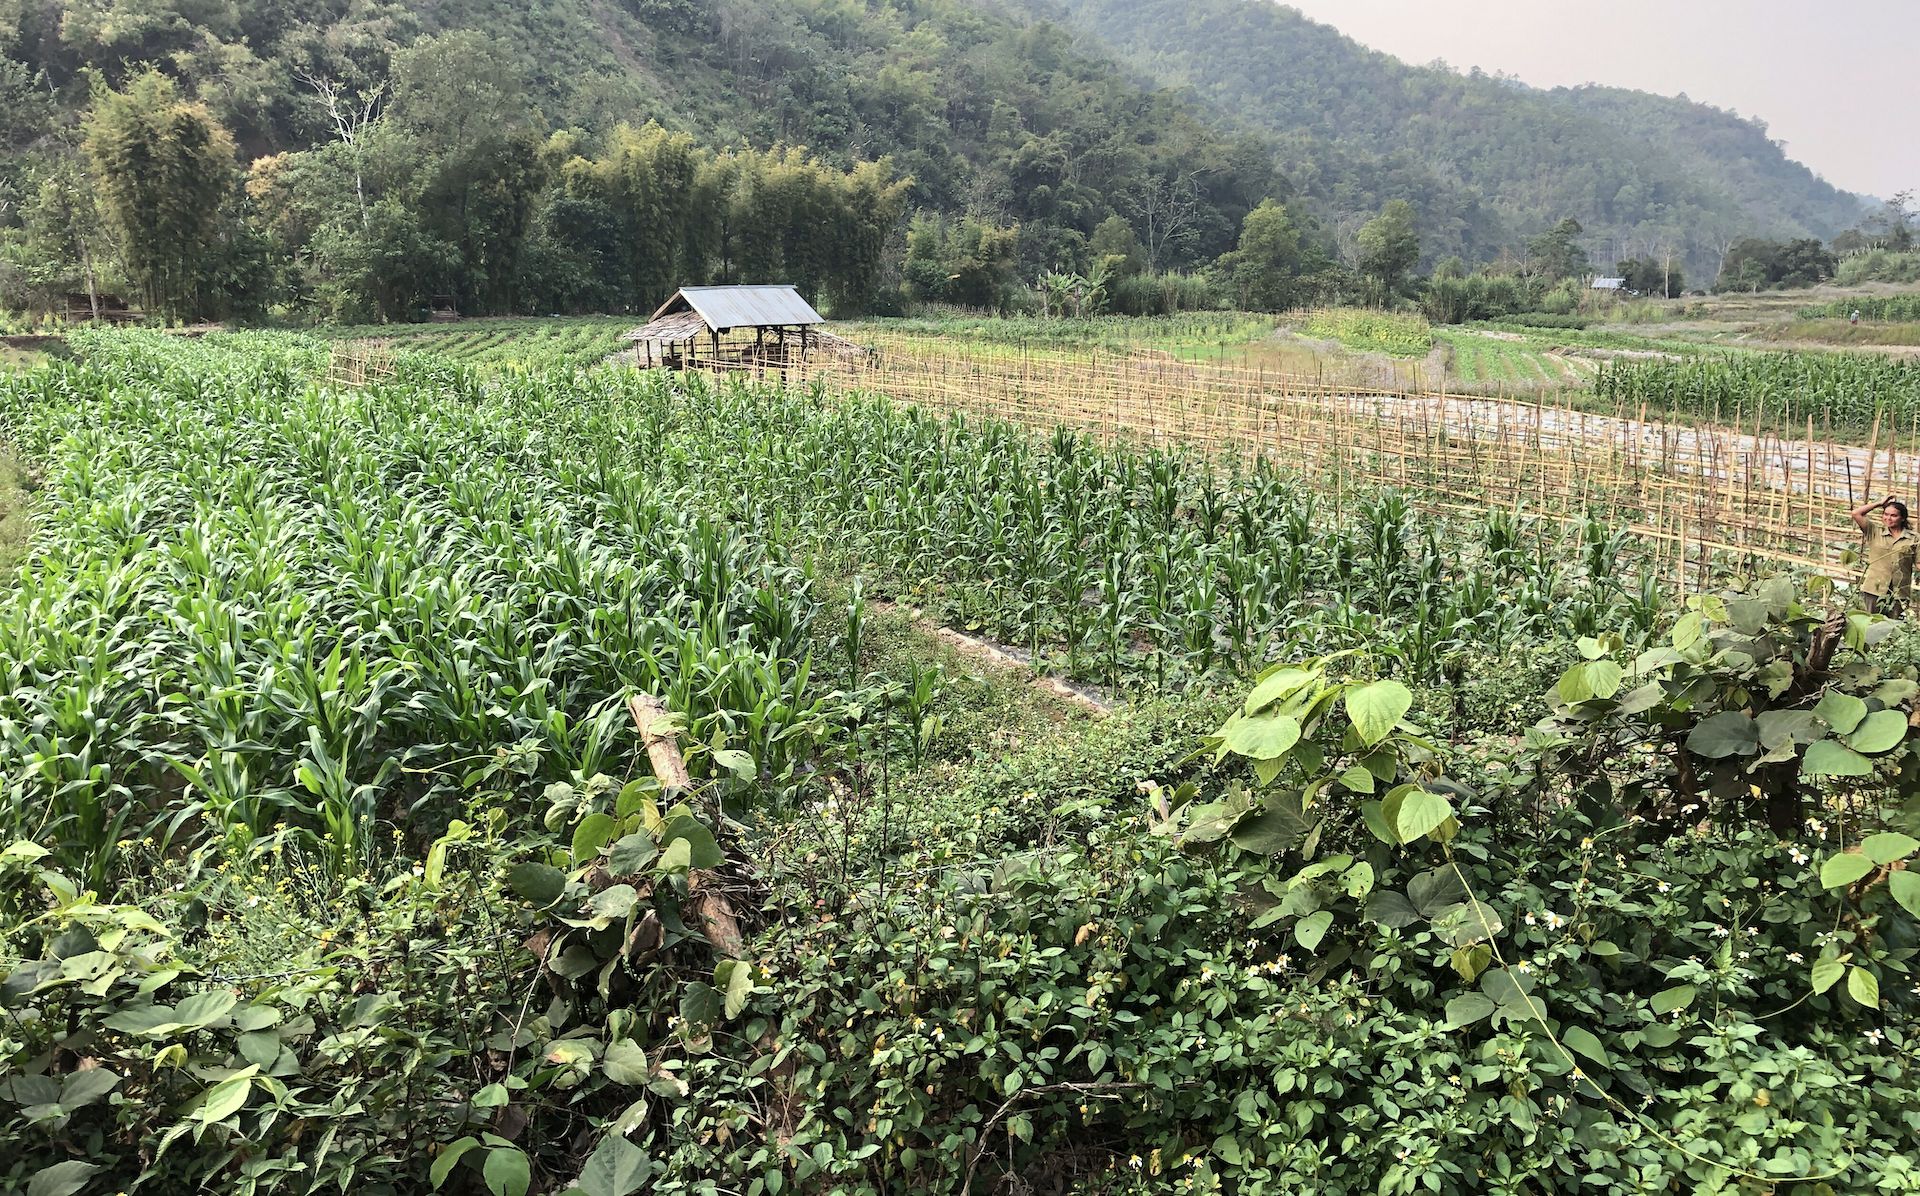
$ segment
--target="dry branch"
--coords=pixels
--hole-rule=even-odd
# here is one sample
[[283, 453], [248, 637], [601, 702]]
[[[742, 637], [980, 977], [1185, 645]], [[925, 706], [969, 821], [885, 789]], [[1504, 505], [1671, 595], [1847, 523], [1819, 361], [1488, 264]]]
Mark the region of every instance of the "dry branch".
[[[688, 873], [689, 898], [682, 911], [701, 930], [720, 955], [735, 959], [744, 958], [744, 939], [735, 910], [720, 886], [721, 877], [711, 871], [696, 869]], [[692, 784], [674, 731], [657, 729], [669, 714], [662, 702], [650, 695], [634, 695], [629, 701], [629, 710], [654, 772], [665, 791], [690, 791]]]

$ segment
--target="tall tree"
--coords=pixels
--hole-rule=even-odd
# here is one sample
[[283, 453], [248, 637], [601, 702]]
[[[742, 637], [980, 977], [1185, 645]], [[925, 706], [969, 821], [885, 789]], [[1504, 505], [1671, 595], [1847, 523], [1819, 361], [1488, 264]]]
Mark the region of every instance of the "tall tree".
[[123, 237], [127, 263], [149, 306], [172, 317], [197, 315], [209, 305], [199, 285], [204, 258], [218, 232], [221, 213], [236, 178], [233, 140], [201, 104], [180, 97], [172, 80], [151, 70], [133, 80], [125, 92], [103, 91], [90, 110], [85, 124], [85, 145], [104, 215]]
[[1397, 291], [1408, 273], [1419, 260], [1420, 244], [1413, 207], [1405, 199], [1387, 202], [1380, 214], [1360, 228], [1357, 238], [1358, 270], [1375, 284], [1382, 300]]
[[1287, 207], [1267, 198], [1245, 217], [1237, 249], [1222, 257], [1222, 264], [1239, 305], [1249, 310], [1279, 310], [1295, 302], [1303, 257], [1300, 231]]
[[1551, 280], [1583, 276], [1589, 269], [1589, 257], [1578, 241], [1584, 232], [1583, 226], [1570, 216], [1562, 219], [1552, 228], [1528, 241], [1528, 267], [1530, 272], [1540, 277]]

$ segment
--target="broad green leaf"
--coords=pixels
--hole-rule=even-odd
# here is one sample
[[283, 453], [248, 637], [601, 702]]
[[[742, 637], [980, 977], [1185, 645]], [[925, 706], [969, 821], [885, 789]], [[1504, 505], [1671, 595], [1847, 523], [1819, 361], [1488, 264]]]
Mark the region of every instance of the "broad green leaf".
[[492, 1083], [481, 1088], [473, 1097], [470, 1102], [473, 1107], [481, 1109], [497, 1108], [510, 1103], [510, 1096], [506, 1087], [500, 1083]]
[[211, 1025], [223, 1018], [233, 1009], [237, 1002], [235, 994], [229, 990], [217, 989], [197, 993], [184, 999], [175, 1010], [175, 1019], [187, 1027], [197, 1029]]
[[684, 814], [668, 818], [661, 835], [661, 842], [670, 848], [675, 842], [687, 842], [689, 851], [688, 866], [693, 869], [706, 870], [718, 867], [724, 858], [712, 832], [696, 818]]
[[1872, 774], [1872, 765], [1866, 758], [1830, 739], [1823, 739], [1811, 745], [1802, 760], [1801, 775], [1805, 777], [1838, 776], [1864, 776]]
[[1880, 993], [1877, 979], [1870, 971], [1854, 965], [1847, 970], [1847, 990], [1849, 997], [1862, 1006], [1868, 1008], [1878, 1008], [1880, 1004]]
[[111, 1070], [103, 1067], [97, 1067], [86, 1070], [68, 1073], [61, 1082], [58, 1102], [63, 1109], [70, 1112], [89, 1106], [107, 1095], [120, 1081], [121, 1077]]
[[1349, 897], [1358, 900], [1364, 899], [1373, 889], [1375, 882], [1375, 873], [1371, 864], [1362, 861], [1352, 865], [1341, 877], [1342, 882]]
[[127, 1033], [156, 1039], [172, 1035], [186, 1028], [178, 1019], [175, 1010], [170, 1006], [157, 1004], [148, 1006], [138, 1006], [123, 1010], [106, 1019], [103, 1024], [108, 1028]]
[[1294, 668], [1282, 668], [1258, 683], [1248, 696], [1244, 704], [1244, 713], [1250, 716], [1256, 714], [1266, 706], [1302, 688], [1317, 674], [1310, 671]]
[[1238, 848], [1260, 855], [1276, 855], [1296, 847], [1311, 826], [1290, 795], [1279, 794], [1269, 800], [1263, 808], [1251, 811], [1232, 827], [1231, 840]]
[[1485, 970], [1492, 960], [1492, 949], [1487, 943], [1476, 943], [1455, 949], [1450, 958], [1450, 967], [1468, 983], [1474, 982]]
[[566, 876], [560, 869], [539, 862], [522, 862], [508, 871], [507, 884], [514, 893], [540, 907], [550, 905], [561, 897], [566, 885]]
[[1432, 919], [1447, 909], [1467, 899], [1467, 890], [1452, 867], [1443, 865], [1418, 874], [1409, 882], [1407, 893], [1409, 899], [1422, 915]]
[[26, 1196], [72, 1196], [82, 1190], [91, 1176], [102, 1168], [98, 1164], [78, 1160], [69, 1160], [43, 1168], [33, 1174], [26, 1187]]
[[1831, 727], [1836, 734], [1846, 735], [1854, 731], [1868, 714], [1864, 700], [1829, 689], [1814, 709], [1814, 713]]
[[1301, 725], [1294, 717], [1276, 716], [1243, 717], [1229, 723], [1224, 736], [1224, 743], [1234, 753], [1256, 759], [1273, 759], [1282, 756], [1301, 739]]
[[1677, 621], [1671, 635], [1671, 642], [1676, 650], [1685, 652], [1699, 642], [1704, 633], [1704, 620], [1698, 612], [1688, 612]]
[[492, 1196], [525, 1196], [530, 1184], [530, 1163], [525, 1153], [514, 1147], [493, 1146], [489, 1148], [483, 1171], [483, 1177]]
[[1916, 918], [1920, 918], [1920, 874], [1910, 869], [1903, 869], [1890, 874], [1888, 882], [1889, 891], [1895, 900]]
[[1333, 922], [1333, 914], [1329, 911], [1321, 910], [1305, 917], [1294, 925], [1294, 937], [1303, 948], [1309, 951], [1315, 951]]
[[711, 985], [700, 981], [691, 981], [684, 988], [680, 1008], [682, 1020], [692, 1033], [704, 1034], [723, 1021], [725, 1008], [724, 995]]
[[602, 1072], [614, 1083], [629, 1086], [639, 1086], [645, 1084], [648, 1078], [649, 1064], [643, 1049], [630, 1039], [622, 1038], [609, 1044], [601, 1061]]
[[1920, 847], [1920, 840], [1901, 832], [1880, 832], [1867, 837], [1861, 844], [1862, 852], [1876, 865], [1884, 865], [1907, 857]]
[[1557, 684], [1556, 691], [1560, 701], [1567, 705], [1577, 705], [1588, 700], [1594, 696], [1589, 685], [1585, 663], [1573, 665], [1564, 672]]
[[[206, 1124], [216, 1123], [240, 1111], [246, 1104], [253, 1082], [250, 1074], [242, 1074], [216, 1084], [207, 1090], [196, 1113], [199, 1120]], [[258, 1069], [248, 1068], [249, 1073]]]
[[478, 1139], [467, 1135], [445, 1146], [434, 1158], [429, 1170], [429, 1178], [433, 1189], [438, 1190], [462, 1157], [469, 1151], [480, 1146]]
[[578, 1189], [587, 1196], [630, 1196], [645, 1184], [650, 1172], [649, 1160], [644, 1151], [620, 1135], [610, 1135], [604, 1138], [586, 1162], [578, 1178]]
[[724, 1017], [730, 1020], [738, 1016], [743, 1011], [754, 987], [753, 965], [745, 961], [729, 960], [722, 963], [719, 968], [728, 972], [724, 982]]
[[49, 849], [27, 840], [15, 840], [4, 851], [0, 851], [0, 863], [13, 862], [29, 863], [46, 857], [52, 854]]
[[1398, 845], [1398, 840], [1384, 814], [1384, 803], [1380, 801], [1369, 801], [1361, 803], [1361, 813], [1368, 830], [1381, 842], [1390, 845]]
[[650, 834], [640, 831], [623, 836], [614, 843], [610, 851], [608, 866], [612, 874], [620, 876], [630, 876], [642, 873], [653, 863], [658, 854], [658, 845]]
[[1741, 712], [1729, 711], [1713, 715], [1697, 724], [1689, 734], [1686, 743], [1687, 750], [1699, 755], [1716, 759], [1736, 755], [1751, 755], [1758, 750], [1761, 742], [1758, 726], [1753, 719]]
[[1341, 784], [1353, 792], [1369, 794], [1375, 792], [1376, 780], [1372, 771], [1359, 765], [1355, 765], [1340, 773], [1338, 779]]
[[1650, 1001], [1653, 1011], [1657, 1014], [1664, 1015], [1686, 1008], [1694, 1001], [1697, 990], [1693, 984], [1682, 984], [1665, 989], [1653, 995]]
[[1869, 874], [1875, 865], [1866, 855], [1859, 852], [1845, 852], [1828, 857], [1821, 865], [1819, 874], [1822, 887], [1829, 889], [1842, 888], [1855, 882]]
[[1620, 664], [1607, 660], [1596, 660], [1583, 665], [1587, 675], [1586, 686], [1594, 698], [1608, 699], [1617, 694], [1623, 682], [1625, 674]]
[[1453, 815], [1453, 808], [1446, 798], [1422, 788], [1406, 795], [1397, 813], [1395, 827], [1402, 841], [1410, 843], [1433, 831]]
[[1412, 706], [1413, 696], [1406, 686], [1396, 681], [1382, 680], [1349, 690], [1345, 697], [1347, 712], [1364, 745], [1371, 746], [1385, 739]]
[[1837, 959], [1822, 959], [1815, 961], [1811, 969], [1811, 981], [1813, 992], [1817, 994], [1823, 993], [1834, 986], [1845, 974], [1846, 968], [1844, 963]]
[[1479, 1021], [1491, 1015], [1496, 1007], [1495, 1002], [1480, 993], [1465, 993], [1451, 999], [1446, 1003], [1445, 1010], [1447, 1027], [1453, 1029], [1461, 1028]]
[[597, 921], [611, 922], [625, 917], [633, 911], [639, 901], [638, 892], [631, 884], [620, 883], [594, 894], [587, 902], [588, 910]]
[[1875, 755], [1889, 751], [1904, 741], [1908, 731], [1907, 717], [1898, 710], [1881, 710], [1870, 713], [1846, 738], [1847, 745], [1861, 753]]
[[1600, 1039], [1590, 1031], [1581, 1026], [1570, 1026], [1563, 1031], [1561, 1038], [1565, 1046], [1592, 1061], [1608, 1068], [1612, 1068], [1612, 1061]]
[[1500, 967], [1485, 972], [1480, 979], [1480, 990], [1498, 1006], [1526, 1005], [1534, 981], [1524, 973], [1519, 973], [1507, 967]]
[[573, 866], [577, 868], [583, 867], [594, 859], [602, 847], [611, 841], [617, 829], [617, 824], [614, 818], [608, 814], [595, 812], [583, 819], [575, 830], [571, 842], [571, 854]]
[[736, 749], [723, 749], [713, 753], [714, 762], [731, 773], [740, 781], [752, 782], [758, 774], [750, 753]]
[[673, 841], [667, 845], [658, 862], [658, 871], [665, 874], [675, 874], [687, 872], [691, 868], [692, 844], [682, 837]]
[[1806, 710], [1771, 710], [1760, 713], [1756, 719], [1761, 746], [1770, 751], [1794, 745], [1813, 742], [1823, 735], [1824, 731], [1816, 728], [1814, 712]]
[[1397, 929], [1410, 925], [1419, 920], [1420, 914], [1406, 897], [1397, 891], [1389, 889], [1378, 889], [1366, 901], [1363, 916], [1368, 920], [1390, 928]]

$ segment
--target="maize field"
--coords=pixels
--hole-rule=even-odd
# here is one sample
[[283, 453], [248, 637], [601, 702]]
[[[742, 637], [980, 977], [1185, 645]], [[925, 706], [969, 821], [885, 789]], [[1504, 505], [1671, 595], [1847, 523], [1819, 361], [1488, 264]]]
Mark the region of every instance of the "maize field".
[[1856, 312], [1863, 321], [1878, 322], [1920, 321], [1920, 294], [1909, 294], [1862, 296], [1801, 308], [1797, 314], [1800, 319], [1851, 319]]
[[857, 575], [1116, 693], [1159, 693], [1251, 673], [1290, 641], [1387, 652], [1409, 679], [1433, 679], [1538, 637], [1650, 623], [1658, 603], [1652, 577], [1633, 573], [1620, 535], [1594, 520], [1566, 532], [1497, 511], [1477, 520], [1425, 518], [1390, 490], [1334, 502], [1272, 465], [1222, 471], [1179, 450], [1104, 446], [1064, 428], [1046, 439], [1007, 422], [937, 417], [877, 400], [613, 369], [501, 375], [484, 384], [466, 370], [406, 360], [393, 381], [346, 394], [312, 384], [325, 349], [301, 337], [252, 333], [187, 342], [150, 334], [79, 336], [86, 360], [0, 381], [0, 414], [47, 473], [28, 577], [0, 621], [0, 726], [9, 832], [48, 840], [104, 878], [116, 842], [155, 833], [230, 836], [240, 846], [290, 825], [325, 849], [339, 872], [362, 866], [369, 826], [454, 810], [465, 773], [495, 753], [543, 745], [541, 784], [605, 769], [627, 692], [656, 692], [687, 719], [698, 769], [716, 754], [745, 751], [774, 788], [798, 786], [833, 721], [813, 651], [826, 624], [813, 580], [820, 563]]
[[1815, 428], [1865, 432], [1878, 428], [1904, 434], [1920, 426], [1920, 362], [1864, 353], [1779, 352], [1711, 355], [1685, 360], [1616, 360], [1605, 363], [1592, 382], [1595, 395], [1607, 402], [1740, 425], [1795, 428], [1810, 421]]

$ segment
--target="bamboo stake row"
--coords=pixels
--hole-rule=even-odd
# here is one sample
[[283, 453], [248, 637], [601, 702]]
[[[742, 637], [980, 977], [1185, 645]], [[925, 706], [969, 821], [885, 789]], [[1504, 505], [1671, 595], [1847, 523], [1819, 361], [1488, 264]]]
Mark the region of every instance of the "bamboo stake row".
[[1336, 385], [1240, 363], [1184, 363], [1164, 354], [1021, 350], [885, 337], [871, 361], [818, 360], [807, 376], [971, 419], [998, 418], [1038, 427], [1072, 426], [1102, 441], [1181, 448], [1227, 463], [1269, 462], [1324, 481], [1340, 503], [1353, 490], [1385, 485], [1400, 487], [1440, 508], [1480, 510], [1515, 507], [1569, 522], [1596, 516], [1641, 536], [1682, 582], [1702, 583], [1714, 559], [1844, 573], [1840, 550], [1857, 539], [1843, 509], [1890, 490], [1920, 485], [1920, 424], [1902, 438], [1876, 424], [1864, 446], [1845, 444], [1808, 421], [1803, 433], [1741, 418], [1729, 427], [1650, 420], [1644, 407], [1595, 413], [1563, 399], [1531, 402], [1410, 389], [1392, 390]]

